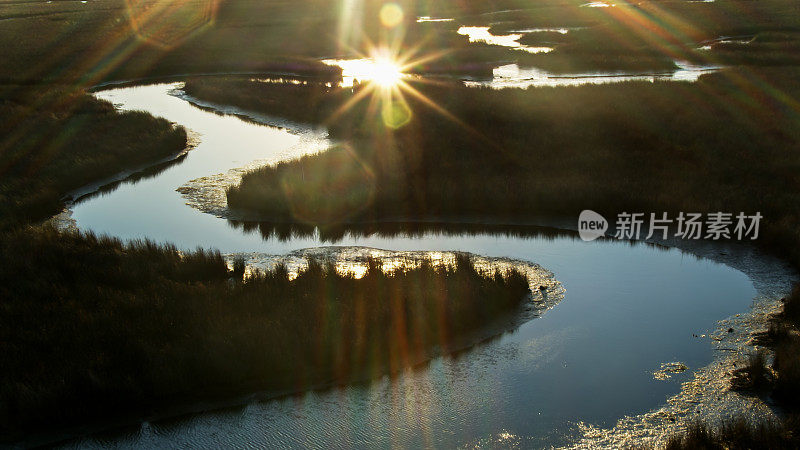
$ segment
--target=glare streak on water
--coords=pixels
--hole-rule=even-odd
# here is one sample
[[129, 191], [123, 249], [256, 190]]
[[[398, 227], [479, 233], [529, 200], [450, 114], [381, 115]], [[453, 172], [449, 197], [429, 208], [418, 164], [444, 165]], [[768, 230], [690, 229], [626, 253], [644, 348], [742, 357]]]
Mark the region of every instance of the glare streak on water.
[[593, 72], [570, 74], [557, 74], [535, 68], [522, 68], [515, 64], [511, 64], [498, 67], [493, 70], [493, 79], [483, 81], [465, 81], [465, 85], [473, 87], [485, 86], [497, 89], [512, 88], [575, 86], [590, 84], [601, 84], [618, 83], [634, 81], [677, 81], [694, 82], [698, 80], [701, 75], [717, 71], [721, 68], [714, 66], [700, 66], [676, 60], [677, 69], [671, 72], [651, 73], [611, 72]]
[[419, 16], [416, 21], [417, 23], [436, 22], [451, 22], [455, 20], [452, 18], [436, 18], [428, 16]]
[[745, 35], [741, 36], [723, 36], [713, 39], [701, 42], [698, 49], [706, 51], [712, 50], [714, 45], [719, 44], [733, 44], [744, 45], [751, 44], [756, 37], [753, 35]]
[[[244, 407], [140, 425], [127, 435], [80, 439], [67, 446], [172, 447], [380, 447], [539, 446], [562, 445], [580, 437], [588, 425], [610, 427], [622, 416], [643, 413], [664, 403], [696, 370], [712, 361], [712, 344], [708, 338], [696, 338], [715, 328], [718, 320], [746, 310], [756, 292], [745, 274], [723, 265], [670, 250], [610, 241], [585, 242], [568, 238], [524, 237], [487, 233], [465, 235], [425, 232], [420, 235], [347, 235], [333, 243], [323, 241], [316, 235], [283, 240], [228, 226], [227, 221], [187, 206], [176, 189], [190, 180], [245, 166], [258, 159], [270, 164], [321, 149], [327, 143], [324, 131], [261, 126], [231, 115], [220, 115], [196, 108], [176, 95], [177, 84], [105, 90], [96, 94], [127, 110], [144, 110], [200, 133], [200, 144], [180, 163], [155, 177], [121, 185], [118, 189], [74, 206], [74, 218], [79, 228], [131, 239], [147, 237], [160, 242], [174, 242], [179, 248], [212, 247], [228, 252], [258, 253], [262, 259], [322, 246], [356, 246], [396, 251], [467, 252], [489, 258], [534, 262], [550, 272], [564, 291], [564, 298], [546, 314], [522, 324], [517, 329], [453, 357], [436, 358], [427, 365], [368, 383], [249, 404]], [[668, 363], [681, 363], [689, 369], [659, 380], [653, 376]]]
[[380, 85], [391, 85], [409, 75], [403, 73], [398, 65], [389, 59], [367, 58], [360, 58], [358, 59], [328, 59], [321, 61], [328, 65], [337, 66], [342, 69], [342, 78], [341, 87], [352, 87], [357, 83], [361, 83], [370, 81], [378, 83]]
[[500, 35], [494, 35], [489, 32], [490, 27], [470, 26], [463, 26], [458, 29], [458, 34], [468, 36], [470, 42], [483, 42], [487, 44], [508, 47], [516, 50], [520, 50], [532, 53], [547, 53], [553, 51], [553, 47], [533, 47], [524, 45], [517, 41], [522, 37], [522, 34]]
[[[561, 27], [563, 28], [532, 28], [517, 30], [513, 30], [512, 33], [523, 33], [521, 34], [530, 33], [545, 33], [549, 32], [552, 33], [567, 34], [571, 29]], [[578, 28], [572, 28], [573, 30]]]

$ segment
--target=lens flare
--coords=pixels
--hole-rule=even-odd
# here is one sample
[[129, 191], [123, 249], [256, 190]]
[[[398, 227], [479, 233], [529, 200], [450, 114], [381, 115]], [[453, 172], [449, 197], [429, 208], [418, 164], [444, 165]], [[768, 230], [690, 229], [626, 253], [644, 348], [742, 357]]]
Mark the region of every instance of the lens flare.
[[380, 20], [383, 26], [387, 28], [393, 28], [400, 24], [403, 21], [404, 15], [403, 11], [401, 7], [395, 3], [387, 3], [382, 6], [379, 15]]
[[372, 80], [379, 85], [383, 87], [390, 87], [396, 85], [403, 75], [401, 69], [398, 64], [388, 58], [381, 58], [374, 60], [373, 67]]
[[323, 60], [324, 63], [341, 67], [343, 76], [342, 87], [352, 87], [358, 84], [367, 83], [373, 83], [382, 88], [389, 88], [398, 84], [404, 76], [403, 69], [400, 64], [387, 55], [377, 54], [368, 58], [364, 58], [351, 60]]
[[131, 27], [140, 39], [153, 45], [164, 48], [172, 48], [183, 42], [190, 37], [214, 23], [218, 8], [218, 0], [125, 0], [126, 8]]

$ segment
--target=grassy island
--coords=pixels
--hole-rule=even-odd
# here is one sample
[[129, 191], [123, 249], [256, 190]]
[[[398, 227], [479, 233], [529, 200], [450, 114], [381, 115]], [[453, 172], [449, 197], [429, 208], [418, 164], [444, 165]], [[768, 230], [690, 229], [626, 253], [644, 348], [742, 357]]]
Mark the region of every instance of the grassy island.
[[290, 280], [285, 267], [254, 273], [243, 279], [240, 272], [231, 272], [218, 252], [198, 251], [181, 255], [175, 248], [147, 242], [124, 243], [87, 234], [63, 234], [46, 230], [36, 233], [22, 233], [0, 240], [0, 297], [4, 299], [0, 316], [0, 352], [5, 358], [0, 383], [0, 429], [6, 438], [31, 430], [48, 429], [118, 416], [123, 413], [145, 414], [198, 401], [223, 399], [262, 390], [282, 394], [330, 384], [363, 380], [422, 363], [438, 353], [459, 349], [486, 337], [486, 325], [512, 319], [529, 296], [528, 278], [516, 271], [483, 275], [477, 272], [466, 255], [459, 256], [454, 266], [436, 266], [424, 261], [420, 267], [385, 274], [377, 261], [370, 261], [367, 273], [360, 279], [338, 273], [331, 265], [313, 261], [296, 279]]

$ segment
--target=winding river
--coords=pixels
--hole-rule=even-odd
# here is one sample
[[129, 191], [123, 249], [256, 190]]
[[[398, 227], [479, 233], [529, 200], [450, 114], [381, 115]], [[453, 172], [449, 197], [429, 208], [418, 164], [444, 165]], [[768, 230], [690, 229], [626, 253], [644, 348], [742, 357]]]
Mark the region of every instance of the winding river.
[[[190, 415], [179, 419], [148, 421], [114, 433], [84, 437], [64, 443], [66, 447], [298, 447], [321, 448], [354, 447], [528, 447], [572, 445], [593, 434], [633, 436], [639, 423], [668, 423], [699, 408], [687, 396], [685, 383], [706, 375], [728, 357], [723, 347], [735, 348], [746, 340], [746, 326], [780, 294], [791, 271], [748, 248], [707, 246], [689, 249], [701, 257], [673, 248], [603, 240], [587, 243], [570, 235], [488, 229], [466, 232], [428, 228], [415, 233], [358, 233], [330, 239], [316, 233], [283, 237], [231, 225], [229, 221], [186, 204], [191, 201], [176, 189], [205, 176], [210, 197], [247, 166], [269, 164], [325, 149], [329, 143], [324, 132], [252, 114], [249, 121], [237, 115], [245, 112], [216, 107], [217, 111], [197, 107], [184, 97], [178, 83], [107, 89], [94, 94], [126, 110], [143, 110], [191, 129], [196, 145], [186, 157], [156, 173], [76, 201], [71, 210], [76, 227], [128, 239], [146, 238], [176, 244], [179, 248], [214, 247], [225, 253], [247, 252], [267, 259], [314, 247], [353, 246], [399, 251], [466, 251], [479, 255], [533, 262], [550, 271], [565, 290], [563, 300], [546, 312], [497, 337], [454, 356], [436, 358], [428, 364], [361, 385], [317, 391], [276, 399], [257, 399], [239, 407]], [[759, 411], [765, 406], [735, 398], [736, 406]], [[684, 367], [688, 370], [660, 371], [665, 368]]]

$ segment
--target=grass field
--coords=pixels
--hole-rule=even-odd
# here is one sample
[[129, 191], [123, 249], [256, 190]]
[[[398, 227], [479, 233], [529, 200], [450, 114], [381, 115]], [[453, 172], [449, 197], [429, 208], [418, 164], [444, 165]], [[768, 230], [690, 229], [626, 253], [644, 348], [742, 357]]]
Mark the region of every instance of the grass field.
[[[646, 70], [671, 68], [674, 58], [718, 64], [796, 65], [800, 22], [795, 3], [790, 0], [723, 0], [712, 3], [678, 1], [616, 2], [614, 8], [586, 8], [583, 0], [512, 1], [444, 2], [398, 1], [405, 14], [400, 32], [387, 33], [376, 19], [382, 2], [363, 2], [360, 8], [322, 1], [193, 0], [184, 2], [105, 0], [85, 2], [63, 0], [51, 2], [0, 2], [0, 81], [34, 83], [43, 81], [91, 84], [106, 80], [214, 72], [287, 72], [330, 75], [332, 69], [319, 63], [319, 57], [350, 56], [366, 51], [367, 43], [402, 43], [404, 48], [416, 48], [419, 55], [438, 55], [435, 59], [415, 65], [414, 71], [453, 71], [467, 74], [499, 62], [514, 62], [562, 72], [626, 69]], [[538, 27], [573, 27], [568, 34], [548, 38], [537, 32], [522, 36], [526, 42], [554, 45], [556, 51], [546, 54], [530, 54], [501, 47], [467, 43], [467, 38], [454, 33], [459, 25], [491, 26], [494, 33]], [[701, 42], [724, 36], [753, 36], [751, 45], [715, 44], [712, 51], [698, 51]], [[455, 21], [416, 23], [416, 16], [451, 17]]]

